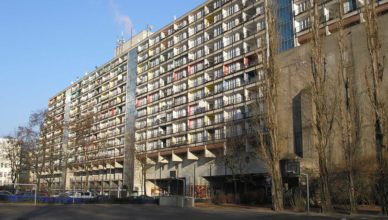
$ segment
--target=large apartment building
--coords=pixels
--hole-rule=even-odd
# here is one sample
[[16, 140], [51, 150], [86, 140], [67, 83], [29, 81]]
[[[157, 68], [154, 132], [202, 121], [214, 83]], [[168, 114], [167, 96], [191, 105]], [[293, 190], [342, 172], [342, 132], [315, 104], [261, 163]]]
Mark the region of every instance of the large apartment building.
[[[130, 124], [133, 124], [135, 115], [134, 108], [135, 81], [137, 62], [137, 43], [147, 37], [149, 32], [143, 31], [124, 44], [122, 43], [117, 47], [115, 57], [111, 60], [79, 79], [70, 86], [53, 97], [49, 101], [48, 109], [50, 116], [62, 125], [46, 135], [48, 143], [46, 156], [50, 157], [45, 160], [44, 171], [41, 176], [41, 182], [47, 186], [48, 181], [52, 190], [69, 189], [85, 190], [91, 189], [108, 194], [128, 186], [129, 180], [125, 178], [129, 176], [134, 166], [124, 166], [128, 160], [133, 161], [133, 153], [128, 149], [129, 145], [125, 136], [132, 132]], [[81, 130], [74, 129], [83, 121], [87, 121], [90, 116], [89, 124]]]
[[[252, 99], [256, 99], [260, 94], [257, 89], [263, 76], [262, 61], [267, 52], [266, 29], [267, 22], [264, 11], [264, 0], [209, 0], [155, 33], [139, 45], [136, 107], [138, 114], [136, 121], [136, 150], [141, 166], [146, 172], [138, 173], [135, 184], [141, 191], [147, 191], [148, 195], [157, 195], [165, 192], [179, 194], [194, 190], [197, 195], [205, 196], [220, 189], [227, 191], [236, 173], [224, 163], [216, 162], [220, 154], [222, 158], [229, 149], [229, 138], [245, 136], [246, 152], [240, 152], [247, 161], [243, 170], [239, 170], [238, 175], [250, 175], [258, 185], [266, 186], [266, 172], [262, 162], [249, 156], [250, 140], [249, 134], [254, 132], [250, 122], [253, 111], [261, 111], [253, 103]], [[280, 50], [284, 51], [298, 45], [308, 42], [310, 37], [309, 1], [296, 0], [292, 1], [280, 0], [277, 4], [277, 25], [280, 41]], [[322, 1], [320, 6], [322, 14], [322, 28], [328, 36], [337, 29], [338, 15], [340, 0]], [[361, 3], [351, 0], [344, 3], [344, 22], [345, 28], [362, 22]], [[300, 154], [294, 146], [284, 150], [284, 157]], [[388, 5], [386, 1], [377, 1], [377, 9], [380, 13], [386, 11]]]
[[[214, 162], [218, 152], [228, 150], [226, 142], [227, 138], [253, 132], [249, 121], [254, 108], [252, 98], [257, 99], [257, 87], [263, 74], [262, 67], [262, 58], [266, 50], [266, 20], [264, 10], [264, 1], [260, 0], [215, 0], [206, 2], [155, 33], [139, 45], [136, 102], [137, 115], [136, 124], [136, 148], [137, 154], [147, 166], [142, 167], [147, 170], [135, 184], [142, 191], [146, 190], [148, 195], [166, 192], [183, 194], [184, 184], [199, 189], [198, 194], [205, 196], [210, 182], [226, 182], [231, 173], [224, 165]], [[291, 1], [279, 1], [279, 7], [282, 19], [278, 20], [282, 41], [280, 49], [284, 50], [293, 47], [293, 33]], [[247, 160], [251, 160], [247, 169], [248, 174], [259, 175], [265, 172], [262, 163], [247, 156]], [[144, 180], [146, 185], [144, 190]]]
[[[253, 102], [264, 95], [258, 89], [264, 74], [262, 62], [267, 53], [267, 22], [264, 11], [264, 0], [208, 0], [154, 33], [142, 32], [134, 40], [119, 47], [113, 59], [75, 82], [49, 100], [49, 111], [64, 127], [48, 135], [56, 155], [70, 154], [64, 170], [63, 155], [54, 161], [54, 173], [45, 172], [42, 177], [56, 177], [51, 188], [64, 189], [89, 189], [105, 193], [111, 193], [123, 188], [146, 195], [179, 194], [189, 194], [198, 197], [208, 197], [220, 191], [230, 191], [232, 182], [239, 178], [238, 186], [267, 189], [269, 181], [264, 163], [252, 154], [255, 144], [249, 139], [254, 132], [250, 121], [254, 112], [265, 111], [264, 105], [255, 106]], [[278, 0], [277, 5], [277, 25], [281, 41], [278, 49], [284, 51], [309, 41], [309, 17], [307, 1], [297, 0]], [[81, 147], [77, 143], [77, 135], [69, 124], [80, 121], [91, 112], [93, 113], [93, 126], [84, 139], [89, 142], [88, 154], [74, 153]], [[288, 146], [284, 151], [284, 157], [304, 154], [298, 144], [292, 114], [283, 119]], [[335, 31], [339, 0], [324, 1], [321, 6], [324, 19], [322, 29], [328, 35]], [[349, 26], [363, 20], [357, 1], [344, 1], [345, 11], [345, 24]], [[240, 158], [238, 172], [225, 165], [225, 154], [238, 144], [235, 139], [244, 143], [244, 149], [234, 153]], [[284, 86], [296, 85], [298, 93], [305, 85], [289, 79]], [[387, 10], [386, 0], [378, 1], [379, 13]], [[287, 99], [287, 111], [292, 111], [290, 92], [285, 95]]]

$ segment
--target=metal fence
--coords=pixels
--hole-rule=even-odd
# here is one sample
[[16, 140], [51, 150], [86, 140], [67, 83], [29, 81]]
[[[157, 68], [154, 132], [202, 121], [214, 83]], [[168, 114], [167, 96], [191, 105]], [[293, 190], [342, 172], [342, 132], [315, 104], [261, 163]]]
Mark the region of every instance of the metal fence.
[[[37, 203], [48, 204], [94, 204], [98, 203], [107, 204], [112, 204], [116, 203], [125, 204], [158, 204], [158, 199], [150, 197], [130, 197], [118, 199], [119, 198], [100, 197], [89, 199], [91, 198], [81, 198], [61, 197], [57, 197], [37, 196]], [[0, 195], [0, 202], [11, 203], [34, 203], [34, 196], [30, 195], [26, 196], [27, 195]]]

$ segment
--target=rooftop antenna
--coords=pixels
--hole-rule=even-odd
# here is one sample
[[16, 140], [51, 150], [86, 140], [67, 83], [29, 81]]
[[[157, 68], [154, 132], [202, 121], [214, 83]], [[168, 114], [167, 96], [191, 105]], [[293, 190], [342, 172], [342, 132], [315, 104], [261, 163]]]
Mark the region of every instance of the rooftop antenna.
[[146, 29], [147, 33], [147, 38], [149, 36], [149, 32], [153, 29], [153, 26], [151, 25], [147, 25]]
[[124, 34], [122, 31], [121, 36], [117, 41], [116, 46], [117, 49], [119, 54], [121, 54], [123, 49], [123, 46], [125, 42]]

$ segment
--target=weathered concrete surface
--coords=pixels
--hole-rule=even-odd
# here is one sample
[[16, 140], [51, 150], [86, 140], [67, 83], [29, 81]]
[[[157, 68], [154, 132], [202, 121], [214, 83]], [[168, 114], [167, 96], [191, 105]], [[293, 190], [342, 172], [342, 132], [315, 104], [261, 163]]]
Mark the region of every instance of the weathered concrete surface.
[[[178, 220], [182, 219], [193, 220], [275, 220], [291, 220], [308, 219], [321, 220], [342, 219], [342, 216], [331, 217], [321, 216], [307, 216], [303, 214], [277, 214], [273, 212], [262, 212], [252, 209], [202, 209], [167, 207], [163, 207], [151, 205], [81, 205], [74, 206], [70, 205], [39, 206], [25, 205], [16, 205], [0, 204], [0, 220], [7, 220], [83, 220], [87, 219], [100, 220], [122, 220], [126, 219], [137, 220], [146, 220], [150, 219], [161, 220]], [[361, 217], [351, 218], [352, 219], [366, 219]]]
[[[300, 129], [302, 137], [303, 153], [302, 166], [310, 171], [317, 168], [316, 152], [313, 146], [314, 139], [311, 120], [313, 113], [311, 98], [309, 88], [311, 84], [312, 75], [311, 70], [311, 47], [308, 43], [304, 45], [294, 48], [281, 54], [277, 57], [280, 68], [279, 87], [279, 120], [281, 125], [279, 129], [282, 143], [286, 146], [289, 153], [294, 152], [295, 145], [294, 126], [297, 122], [293, 110], [293, 103], [299, 95], [301, 115]], [[368, 51], [364, 24], [359, 24], [345, 29], [344, 43], [345, 41], [346, 70], [354, 74], [353, 85], [356, 90], [355, 94], [357, 105], [360, 109], [360, 136], [358, 154], [366, 157], [375, 158], [374, 127], [373, 111], [371, 109], [370, 99], [368, 95], [365, 76], [370, 61]], [[327, 89], [326, 95], [329, 102], [334, 101], [334, 97], [341, 93], [338, 75], [339, 71], [339, 61], [338, 36], [336, 32], [332, 34], [324, 37], [322, 51], [325, 61], [325, 70], [330, 84]], [[334, 123], [334, 133], [330, 138], [330, 148], [328, 153], [330, 161], [335, 165], [341, 163], [344, 159], [341, 141], [341, 134], [338, 123]], [[382, 51], [386, 58], [385, 62], [384, 79], [384, 86], [388, 91], [388, 68], [387, 62], [388, 48], [388, 29], [385, 28], [388, 21], [388, 14], [379, 17], [379, 35], [382, 46]], [[339, 109], [337, 104], [332, 105], [333, 112], [337, 115], [336, 122], [338, 122]], [[387, 91], [384, 91], [387, 96]]]

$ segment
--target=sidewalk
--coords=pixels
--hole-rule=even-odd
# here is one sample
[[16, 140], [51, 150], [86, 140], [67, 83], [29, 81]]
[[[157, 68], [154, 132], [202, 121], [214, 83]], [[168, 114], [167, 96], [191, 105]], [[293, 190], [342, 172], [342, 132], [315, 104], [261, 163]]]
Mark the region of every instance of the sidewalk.
[[[292, 215], [307, 216], [307, 212], [297, 212], [287, 209], [281, 212], [277, 212], [273, 211], [270, 207], [265, 207], [253, 206], [233, 204], [224, 204], [218, 205], [211, 203], [205, 203], [199, 202], [201, 203], [195, 203], [195, 208], [202, 209], [217, 211], [245, 212], [247, 211], [252, 212], [264, 213], [269, 214], [285, 214]], [[342, 220], [349, 219], [386, 219], [388, 220], [388, 216], [383, 216], [379, 214], [374, 215], [372, 214], [355, 214], [351, 215], [335, 212], [337, 213], [324, 214], [326, 213], [320, 213], [318, 209], [312, 209], [308, 215], [311, 216], [321, 216], [338, 218]], [[364, 211], [367, 209], [364, 207], [360, 207], [360, 210]]]

